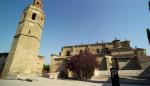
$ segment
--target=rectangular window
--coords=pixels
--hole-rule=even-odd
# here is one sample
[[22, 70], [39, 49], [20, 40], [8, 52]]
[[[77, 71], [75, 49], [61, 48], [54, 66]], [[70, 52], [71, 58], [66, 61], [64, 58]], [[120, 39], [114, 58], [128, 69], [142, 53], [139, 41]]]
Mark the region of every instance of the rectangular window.
[[30, 31], [31, 33], [30, 29], [28, 33], [30, 36]]

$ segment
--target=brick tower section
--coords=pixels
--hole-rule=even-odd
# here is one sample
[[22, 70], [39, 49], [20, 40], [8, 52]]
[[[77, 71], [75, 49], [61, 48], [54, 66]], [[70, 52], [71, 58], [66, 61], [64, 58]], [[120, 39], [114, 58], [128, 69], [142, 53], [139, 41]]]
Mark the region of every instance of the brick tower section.
[[14, 38], [11, 49], [9, 53], [9, 55], [3, 70], [1, 78], [10, 78], [10, 79], [14, 78], [18, 78], [22, 76], [32, 76], [36, 75], [36, 66], [38, 63], [38, 59], [40, 44], [42, 30], [44, 23], [45, 19], [45, 15], [42, 9], [43, 7], [42, 1], [40, 0], [34, 0], [33, 3], [25, 8], [21, 17], [21, 19], [18, 25], [18, 27], [15, 35]]

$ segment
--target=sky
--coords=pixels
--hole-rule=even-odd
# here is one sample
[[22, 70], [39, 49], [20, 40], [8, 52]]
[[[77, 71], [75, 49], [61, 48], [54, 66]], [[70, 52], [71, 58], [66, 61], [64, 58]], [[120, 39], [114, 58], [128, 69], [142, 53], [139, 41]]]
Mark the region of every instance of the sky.
[[[136, 46], [140, 48], [144, 48], [147, 50], [147, 54], [150, 55], [150, 46], [147, 39], [146, 28], [150, 28], [150, 13], [148, 9], [148, 0], [43, 0], [44, 7], [44, 11], [46, 16], [45, 24], [43, 29], [40, 50], [39, 54], [45, 56], [45, 64], [49, 64], [50, 62], [50, 55], [54, 53], [54, 54], [58, 54], [63, 46], [74, 45], [81, 44], [81, 43], [85, 44], [89, 44], [98, 42], [102, 42], [102, 40], [105, 42], [111, 42], [116, 37], [121, 40], [125, 40], [126, 39], [131, 41], [131, 46], [134, 47]], [[23, 10], [25, 7], [33, 2], [33, 0], [0, 0], [0, 52], [7, 52], [10, 50], [11, 46], [17, 27], [19, 21]]]

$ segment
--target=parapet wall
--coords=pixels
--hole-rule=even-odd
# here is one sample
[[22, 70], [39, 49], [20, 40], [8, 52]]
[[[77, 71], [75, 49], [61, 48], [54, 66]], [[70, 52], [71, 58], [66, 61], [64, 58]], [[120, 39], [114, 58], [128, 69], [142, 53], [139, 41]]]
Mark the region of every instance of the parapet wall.
[[[118, 72], [120, 77], [132, 77], [145, 78], [149, 78], [150, 76], [150, 71], [146, 70], [148, 71], [142, 70], [119, 70]], [[102, 77], [106, 76], [109, 77], [110, 75], [110, 71], [95, 71], [94, 73], [94, 77]]]

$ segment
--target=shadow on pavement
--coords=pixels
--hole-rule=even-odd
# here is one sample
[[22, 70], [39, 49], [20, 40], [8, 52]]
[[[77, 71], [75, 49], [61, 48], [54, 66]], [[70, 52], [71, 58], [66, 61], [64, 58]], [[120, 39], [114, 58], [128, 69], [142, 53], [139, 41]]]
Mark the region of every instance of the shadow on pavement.
[[[135, 84], [142, 85], [146, 85], [150, 86], [150, 79], [134, 79], [130, 78], [132, 79], [126, 78], [120, 78], [120, 84]], [[92, 80], [87, 81], [87, 82], [96, 83], [100, 83], [104, 85], [102, 86], [107, 86], [108, 83], [111, 83], [111, 79], [107, 79], [106, 81], [102, 81], [98, 80], [100, 81], [96, 80], [98, 81]]]
[[132, 84], [145, 85], [150, 85], [150, 79], [132, 79], [124, 78], [120, 78], [120, 82], [123, 83], [128, 84]]
[[110, 83], [110, 80], [108, 79], [109, 80], [101, 81], [89, 80], [85, 82], [97, 83], [102, 84], [102, 86], [108, 86], [108, 83]]
[[150, 79], [150, 66], [148, 66], [138, 77], [142, 79], [146, 78], [144, 79]]

